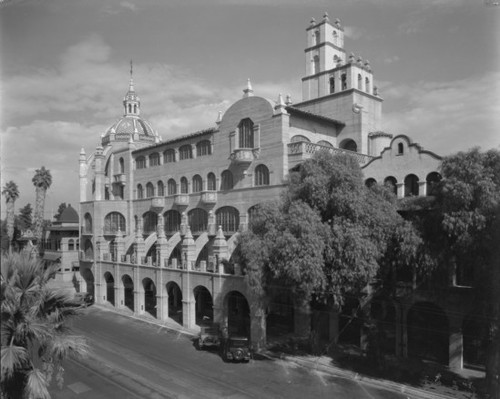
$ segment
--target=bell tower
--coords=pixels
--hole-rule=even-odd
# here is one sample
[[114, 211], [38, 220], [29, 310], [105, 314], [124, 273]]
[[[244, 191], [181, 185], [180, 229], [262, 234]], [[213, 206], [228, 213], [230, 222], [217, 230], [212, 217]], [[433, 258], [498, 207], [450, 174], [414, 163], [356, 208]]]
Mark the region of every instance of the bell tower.
[[332, 24], [326, 12], [321, 21], [317, 23], [313, 18], [306, 30], [307, 34], [307, 46], [305, 50], [305, 75], [302, 79], [302, 102], [294, 105], [294, 107], [344, 122], [345, 126], [337, 137], [337, 143], [339, 147], [363, 153], [368, 153], [368, 133], [380, 130], [381, 124], [382, 100], [379, 96], [377, 89], [373, 84], [373, 74], [371, 66], [368, 60], [363, 60], [361, 56], [356, 57], [353, 53], [347, 54], [344, 48], [344, 30], [338, 18]]

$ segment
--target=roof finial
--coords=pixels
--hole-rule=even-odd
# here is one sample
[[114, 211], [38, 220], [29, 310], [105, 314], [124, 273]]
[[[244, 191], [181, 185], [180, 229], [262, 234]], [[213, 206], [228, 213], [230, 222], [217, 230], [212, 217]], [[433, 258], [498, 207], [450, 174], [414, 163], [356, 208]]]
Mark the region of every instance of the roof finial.
[[133, 76], [133, 62], [134, 61], [130, 60], [130, 78], [129, 91], [134, 91]]
[[243, 98], [244, 97], [254, 96], [253, 95], [253, 91], [252, 86], [250, 80], [250, 78], [248, 78], [247, 81], [247, 88], [243, 90], [244, 94]]

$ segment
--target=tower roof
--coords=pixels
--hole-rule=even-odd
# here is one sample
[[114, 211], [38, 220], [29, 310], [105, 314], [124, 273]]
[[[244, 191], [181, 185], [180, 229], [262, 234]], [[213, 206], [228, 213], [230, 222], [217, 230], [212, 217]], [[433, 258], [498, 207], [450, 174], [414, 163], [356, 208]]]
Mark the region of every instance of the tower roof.
[[58, 220], [59, 223], [78, 223], [79, 221], [79, 216], [76, 210], [70, 205], [68, 205], [63, 211], [60, 216]]

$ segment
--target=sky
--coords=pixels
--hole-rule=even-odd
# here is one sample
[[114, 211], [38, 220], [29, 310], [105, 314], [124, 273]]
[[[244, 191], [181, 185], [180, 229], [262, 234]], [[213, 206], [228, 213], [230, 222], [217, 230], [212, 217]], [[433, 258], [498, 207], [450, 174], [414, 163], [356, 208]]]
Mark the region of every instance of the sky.
[[[383, 131], [394, 134], [406, 134], [426, 149], [445, 156], [477, 146], [484, 150], [500, 147], [500, 6], [494, 6], [494, 0], [146, 0], [137, 1], [105, 0], [0, 0], [0, 102], [1, 186], [13, 179], [20, 189], [15, 212], [28, 203], [35, 204], [35, 191], [31, 180], [36, 170], [43, 166], [51, 171], [53, 182], [46, 196], [46, 218], [51, 218], [62, 201], [77, 207], [79, 201], [78, 160], [81, 147], [90, 155], [99, 143], [101, 134], [122, 115], [122, 100], [128, 89], [131, 59], [136, 92], [141, 97], [141, 114], [165, 140], [214, 126], [219, 111], [223, 112], [242, 96], [248, 77], [252, 83], [254, 95], [276, 100], [279, 93], [291, 95], [294, 102], [301, 102], [301, 80], [305, 72], [306, 29], [313, 16], [318, 22], [326, 11], [332, 21], [339, 17], [346, 33], [345, 50], [370, 62], [383, 104]], [[3, 197], [1, 217], [6, 217]]]

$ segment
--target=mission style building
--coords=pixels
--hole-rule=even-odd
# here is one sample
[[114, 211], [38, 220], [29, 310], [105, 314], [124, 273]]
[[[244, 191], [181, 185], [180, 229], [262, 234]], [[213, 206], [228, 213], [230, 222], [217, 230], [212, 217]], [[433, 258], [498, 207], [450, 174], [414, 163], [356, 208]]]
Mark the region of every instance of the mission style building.
[[[260, 309], [246, 284], [236, 257], [239, 234], [248, 227], [254, 206], [280, 196], [290, 170], [320, 150], [354, 155], [359, 162], [369, 185], [374, 182], [390, 184], [399, 198], [432, 195], [433, 183], [439, 181], [440, 156], [422, 148], [405, 135], [394, 136], [381, 131], [382, 99], [376, 88], [370, 62], [344, 50], [344, 30], [338, 19], [332, 22], [326, 13], [320, 22], [312, 21], [306, 30], [305, 75], [302, 79], [302, 102], [293, 104], [289, 96], [272, 101], [254, 94], [249, 80], [241, 98], [219, 115], [213, 127], [165, 141], [141, 115], [141, 104], [131, 75], [129, 89], [123, 100], [123, 116], [106, 131], [92, 154], [80, 153], [80, 267], [83, 289], [93, 294], [97, 302], [164, 320], [171, 319], [188, 328], [195, 328], [206, 320], [214, 320], [234, 333], [247, 333], [256, 349], [266, 341], [266, 335], [278, 331], [299, 334], [307, 333], [312, 316], [300, 314], [284, 286], [267, 309]], [[387, 353], [399, 356], [418, 356], [460, 368], [467, 362], [477, 362], [478, 344], [467, 335], [470, 287], [459, 287], [455, 281], [436, 295], [417, 291], [380, 308], [380, 316], [387, 325]], [[345, 318], [332, 308], [319, 312], [320, 339], [337, 341], [339, 331], [346, 325]], [[357, 330], [348, 338], [359, 345], [362, 335]]]

